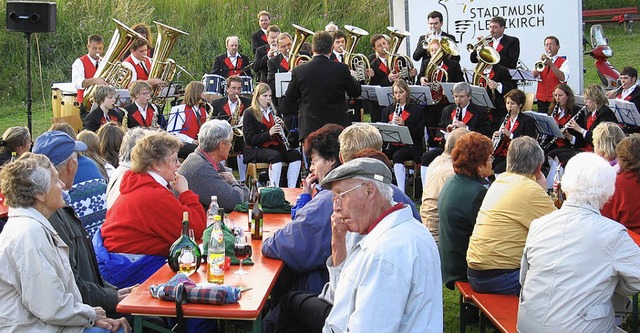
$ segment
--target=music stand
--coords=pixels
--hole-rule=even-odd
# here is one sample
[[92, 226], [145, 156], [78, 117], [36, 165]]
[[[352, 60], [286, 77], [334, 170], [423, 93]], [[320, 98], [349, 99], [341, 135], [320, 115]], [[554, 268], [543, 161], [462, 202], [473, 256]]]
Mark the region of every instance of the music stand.
[[423, 106], [428, 105], [433, 105], [434, 103], [432, 99], [430, 87], [423, 86], [417, 85], [409, 85], [410, 95], [410, 99], [414, 100], [416, 104]]
[[[410, 134], [409, 130], [407, 126], [401, 126], [393, 124], [383, 123], [363, 123], [366, 124], [371, 125], [377, 128], [382, 136], [383, 142], [396, 143], [400, 143], [409, 145], [413, 145], [413, 141]], [[354, 122], [355, 125], [358, 122]]]
[[275, 93], [275, 97], [279, 98], [285, 95], [288, 88], [289, 83], [291, 80], [291, 76], [292, 76], [291, 72], [283, 72], [279, 73], [275, 73], [275, 87], [276, 91]]
[[392, 88], [391, 86], [381, 87], [383, 86], [376, 86], [375, 90], [376, 94], [376, 98], [379, 106], [386, 106], [390, 105], [394, 103]]
[[519, 68], [515, 68], [517, 69], [509, 69], [509, 73], [511, 76], [512, 80], [516, 80], [524, 85], [528, 85], [527, 82], [539, 81], [533, 75], [531, 71], [525, 69]]
[[452, 90], [455, 83], [443, 82], [441, 84], [443, 92], [447, 99], [449, 103], [454, 103], [454, 99]]
[[614, 112], [619, 122], [623, 123], [630, 126], [640, 126], [640, 114], [637, 109], [634, 103], [625, 100], [619, 99], [609, 99], [609, 105]]
[[131, 103], [131, 98], [130, 93], [128, 89], [116, 89], [116, 93], [115, 95], [118, 107], [123, 107]]
[[564, 137], [554, 118], [546, 114], [532, 111], [524, 111], [523, 113], [527, 114], [533, 118], [534, 118], [538, 132], [545, 135], [550, 136], [561, 138]]
[[363, 85], [361, 86], [362, 90], [361, 95], [356, 99], [372, 100], [377, 101], [376, 88], [377, 87], [379, 87], [375, 85]]
[[574, 95], [574, 101], [575, 105], [582, 106], [586, 105], [585, 104], [583, 95]]
[[471, 91], [472, 89], [471, 95], [472, 103], [476, 104], [474, 105], [485, 106], [493, 109], [494, 107], [493, 103], [489, 97], [487, 92], [485, 88], [477, 86], [471, 85]]

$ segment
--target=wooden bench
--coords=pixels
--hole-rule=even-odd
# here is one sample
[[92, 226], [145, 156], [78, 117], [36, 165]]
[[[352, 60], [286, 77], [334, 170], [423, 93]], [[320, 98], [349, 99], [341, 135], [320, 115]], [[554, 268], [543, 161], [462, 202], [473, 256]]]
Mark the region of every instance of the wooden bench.
[[460, 292], [460, 332], [466, 332], [466, 304], [473, 304], [479, 308], [482, 313], [480, 320], [480, 332], [486, 332], [487, 319], [491, 320], [497, 329], [504, 333], [511, 332], [517, 332], [516, 328], [518, 307], [519, 301], [517, 296], [513, 295], [485, 294], [474, 291], [467, 282], [456, 282], [455, 285]]
[[[591, 10], [582, 10], [583, 23], [595, 24], [598, 23], [613, 23], [624, 24], [625, 30], [631, 33], [633, 21], [636, 17], [638, 13], [638, 7], [625, 7], [623, 8], [595, 9]], [[583, 19], [586, 18], [591, 18], [596, 17], [592, 19]]]

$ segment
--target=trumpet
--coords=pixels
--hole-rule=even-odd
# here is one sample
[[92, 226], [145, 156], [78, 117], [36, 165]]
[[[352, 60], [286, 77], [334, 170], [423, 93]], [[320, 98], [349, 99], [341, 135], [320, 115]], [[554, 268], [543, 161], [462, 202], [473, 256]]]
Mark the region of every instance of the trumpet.
[[545, 63], [547, 60], [551, 60], [550, 52], [545, 52], [543, 55], [541, 60], [537, 61], [534, 65], [535, 70], [539, 72], [543, 71], [546, 66]]
[[469, 52], [476, 52], [483, 48], [487, 46], [494, 41], [493, 36], [489, 36], [479, 40], [476, 44], [472, 44], [468, 43], [466, 47]]
[[280, 52], [277, 46], [277, 43], [272, 43], [274, 44], [270, 44], [270, 48], [267, 52], [267, 55], [272, 55], [271, 57], [279, 56]]
[[428, 33], [425, 36], [424, 40], [422, 41], [422, 45], [423, 49], [428, 50], [429, 46], [429, 43], [435, 38], [435, 33], [436, 33], [435, 29], [430, 29]]

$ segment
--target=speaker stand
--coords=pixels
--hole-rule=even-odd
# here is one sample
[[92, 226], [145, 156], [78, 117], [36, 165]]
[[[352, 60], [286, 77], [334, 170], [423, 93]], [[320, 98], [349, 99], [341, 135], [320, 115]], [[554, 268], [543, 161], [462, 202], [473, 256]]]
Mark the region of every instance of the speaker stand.
[[32, 129], [32, 91], [31, 68], [31, 32], [24, 32], [26, 40], [27, 46], [27, 63], [26, 67], [27, 77], [27, 111], [28, 129], [32, 136], [34, 135]]

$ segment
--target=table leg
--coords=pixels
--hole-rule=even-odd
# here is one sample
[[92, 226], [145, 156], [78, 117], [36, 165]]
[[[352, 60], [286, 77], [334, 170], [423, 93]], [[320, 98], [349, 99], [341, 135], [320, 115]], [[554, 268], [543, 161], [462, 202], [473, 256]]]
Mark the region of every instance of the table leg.
[[261, 333], [262, 330], [261, 325], [262, 321], [261, 314], [259, 314], [257, 318], [253, 321], [252, 326], [252, 333]]
[[134, 316], [134, 333], [142, 333], [143, 325], [143, 320], [141, 316]]

